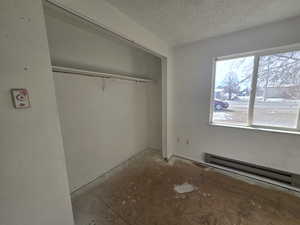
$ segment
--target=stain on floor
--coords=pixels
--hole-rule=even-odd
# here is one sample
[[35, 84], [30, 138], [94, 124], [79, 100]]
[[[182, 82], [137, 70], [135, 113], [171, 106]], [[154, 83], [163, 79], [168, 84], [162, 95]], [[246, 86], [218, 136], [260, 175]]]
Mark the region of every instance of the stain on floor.
[[[186, 161], [178, 160], [172, 163], [167, 163], [161, 159], [158, 153], [154, 151], [148, 151], [142, 156], [132, 161], [126, 166], [89, 191], [76, 197], [72, 201], [75, 220], [76, 225], [300, 225], [300, 198], [287, 193], [247, 183], [222, 174], [204, 167], [200, 167]], [[174, 187], [183, 184], [188, 184], [194, 187], [192, 191], [177, 193]]]

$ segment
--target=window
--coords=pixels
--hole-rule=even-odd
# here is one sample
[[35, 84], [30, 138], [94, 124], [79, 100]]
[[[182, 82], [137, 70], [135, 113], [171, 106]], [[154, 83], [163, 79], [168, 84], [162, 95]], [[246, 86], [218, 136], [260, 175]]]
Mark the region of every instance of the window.
[[287, 49], [285, 49], [263, 51], [238, 57], [227, 57], [217, 58], [215, 62], [215, 69], [211, 108], [211, 124], [234, 125], [249, 127], [258, 127], [282, 130], [300, 130], [299, 114], [300, 104], [300, 51]]
[[216, 62], [215, 84], [214, 91], [214, 103], [213, 122], [221, 122], [237, 124], [247, 124], [248, 118], [249, 95], [249, 91], [251, 87], [251, 79], [253, 71], [254, 57], [250, 56], [251, 57], [245, 57], [237, 58], [226, 60], [220, 60]]

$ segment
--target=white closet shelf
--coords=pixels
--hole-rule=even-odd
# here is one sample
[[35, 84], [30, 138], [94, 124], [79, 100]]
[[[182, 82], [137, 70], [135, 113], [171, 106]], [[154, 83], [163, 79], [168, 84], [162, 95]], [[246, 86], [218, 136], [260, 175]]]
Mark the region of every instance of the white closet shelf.
[[131, 76], [118, 74], [108, 73], [100, 72], [96, 71], [84, 70], [73, 68], [57, 66], [52, 66], [52, 71], [55, 72], [66, 73], [70, 74], [74, 74], [84, 76], [98, 77], [105, 78], [110, 78], [117, 79], [134, 81], [139, 82], [151, 82], [154, 80], [145, 78], [140, 78], [134, 77], [134, 75]]

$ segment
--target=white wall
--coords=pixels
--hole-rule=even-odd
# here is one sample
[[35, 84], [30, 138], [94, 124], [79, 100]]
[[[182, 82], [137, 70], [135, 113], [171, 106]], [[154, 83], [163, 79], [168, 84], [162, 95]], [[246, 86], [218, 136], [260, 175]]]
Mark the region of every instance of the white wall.
[[[174, 90], [172, 98], [174, 102], [173, 110], [174, 112], [174, 136], [172, 137], [175, 153], [201, 161], [204, 152], [213, 153], [231, 158], [298, 173], [300, 173], [300, 139], [298, 135], [273, 133], [233, 128], [219, 127], [211, 127], [208, 125], [209, 117], [209, 106], [212, 75], [212, 61], [213, 57], [233, 54], [287, 45], [300, 42], [300, 17], [277, 23], [271, 24], [243, 31], [182, 46], [175, 48], [175, 59]], [[184, 143], [188, 137], [192, 142], [188, 145]], [[180, 143], [177, 143], [176, 137], [180, 137]]]
[[[71, 207], [62, 141], [55, 97], [53, 79], [50, 69], [50, 60], [47, 43], [46, 33], [41, 3], [39, 0], [24, 0], [20, 1], [2, 0], [0, 4], [0, 34], [0, 69], [1, 73], [0, 80], [0, 176], [1, 183], [0, 188], [0, 225], [47, 225], [60, 224], [69, 225], [73, 224]], [[9, 92], [10, 88], [28, 88], [32, 107], [29, 109], [17, 110], [13, 108]]]
[[69, 75], [58, 73], [54, 73], [56, 93], [60, 115], [69, 178], [71, 191], [73, 191], [111, 169], [140, 151], [145, 150], [148, 146], [148, 113], [149, 109], [147, 91], [149, 84], [143, 83], [136, 83], [131, 81], [111, 80], [105, 80], [105, 88], [103, 92], [103, 78], [84, 77], [76, 75]]
[[107, 29], [131, 41], [132, 42], [144, 47], [162, 56], [168, 57], [169, 52], [169, 48], [168, 44], [160, 39], [155, 35], [136, 22], [131, 19], [125, 14], [120, 11], [116, 8], [104, 0], [84, 0], [86, 1], [78, 0], [49, 0], [49, 1], [60, 5], [67, 9], [75, 12], [92, 21], [93, 21]]
[[89, 69], [105, 72], [115, 72], [125, 74], [135, 75], [141, 77], [156, 79], [160, 79], [161, 75], [161, 62], [160, 58], [152, 55], [136, 47], [129, 46], [128, 43], [113, 36], [95, 26], [76, 17], [58, 8], [48, 4], [45, 8], [45, 12], [47, 29], [50, 51], [51, 60], [53, 65], [58, 65]]
[[160, 79], [147, 85], [147, 89], [148, 111], [148, 147], [155, 149], [161, 150], [162, 148], [162, 89], [161, 84], [162, 86], [161, 77]]
[[162, 60], [162, 117], [162, 147], [164, 154], [164, 158], [170, 158], [173, 154], [176, 147], [174, 145], [174, 137], [176, 136], [175, 132], [175, 128], [174, 126], [176, 122], [174, 115], [175, 111], [174, 110], [174, 105], [177, 99], [174, 99], [175, 83], [175, 76], [174, 51], [170, 50], [168, 58]]

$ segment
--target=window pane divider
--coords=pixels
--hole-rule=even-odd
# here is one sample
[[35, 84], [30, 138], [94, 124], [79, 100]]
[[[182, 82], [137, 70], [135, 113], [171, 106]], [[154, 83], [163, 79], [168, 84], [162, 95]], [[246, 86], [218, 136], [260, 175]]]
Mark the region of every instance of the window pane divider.
[[300, 108], [299, 106], [297, 117], [297, 125], [296, 129], [299, 130], [300, 130]]
[[248, 126], [252, 127], [253, 123], [254, 108], [256, 93], [257, 83], [258, 73], [259, 61], [259, 57], [260, 56], [256, 55], [254, 57], [254, 66], [252, 76], [251, 85], [251, 89], [249, 102], [248, 113]]

